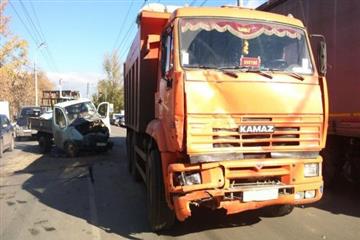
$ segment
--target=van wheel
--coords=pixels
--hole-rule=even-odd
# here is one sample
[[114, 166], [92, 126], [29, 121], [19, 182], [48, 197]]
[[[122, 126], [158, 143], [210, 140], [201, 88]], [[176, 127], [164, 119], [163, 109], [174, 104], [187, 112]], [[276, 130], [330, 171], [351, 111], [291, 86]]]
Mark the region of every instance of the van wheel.
[[277, 217], [284, 216], [289, 214], [293, 211], [294, 207], [294, 205], [275, 205], [266, 208], [266, 215], [268, 215], [270, 217]]
[[51, 141], [49, 137], [50, 136], [41, 135], [43, 136], [40, 136], [38, 141], [39, 143], [40, 150], [42, 153], [46, 153], [50, 151], [51, 149]]
[[175, 222], [175, 213], [168, 207], [165, 196], [165, 191], [162, 170], [160, 152], [156, 149], [151, 149], [148, 155], [148, 158], [146, 170], [147, 201], [147, 206], [148, 216], [151, 228], [154, 231], [158, 231], [170, 228]]
[[79, 152], [78, 146], [76, 144], [72, 142], [69, 142], [65, 144], [65, 149], [67, 156], [73, 158], [73, 157], [77, 157]]

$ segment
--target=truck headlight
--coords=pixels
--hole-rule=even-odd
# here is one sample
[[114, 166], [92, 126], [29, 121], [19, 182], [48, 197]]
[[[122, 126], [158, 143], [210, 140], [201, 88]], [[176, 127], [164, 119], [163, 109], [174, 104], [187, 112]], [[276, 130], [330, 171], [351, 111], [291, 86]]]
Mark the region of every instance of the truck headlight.
[[196, 172], [197, 173], [186, 173], [182, 172], [179, 176], [178, 174], [178, 182], [179, 182], [181, 186], [188, 185], [202, 184], [201, 183], [201, 178], [200, 173]]
[[319, 168], [319, 163], [305, 163], [304, 166], [304, 177], [314, 177], [319, 176], [320, 166]]

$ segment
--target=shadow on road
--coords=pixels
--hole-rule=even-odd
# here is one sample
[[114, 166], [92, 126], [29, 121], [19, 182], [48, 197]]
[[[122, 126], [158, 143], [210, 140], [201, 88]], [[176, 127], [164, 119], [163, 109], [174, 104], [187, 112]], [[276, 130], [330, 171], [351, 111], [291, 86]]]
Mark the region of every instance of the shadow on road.
[[318, 202], [305, 206], [305, 208], [309, 207], [313, 207], [324, 210], [330, 212], [334, 214], [341, 214], [356, 217], [360, 217], [360, 209], [359, 205], [360, 199], [360, 186], [356, 184], [350, 183], [345, 180], [340, 178], [335, 185], [330, 188], [326, 188], [322, 199]]
[[[128, 239], [140, 239], [136, 234], [151, 232], [147, 220], [146, 202], [144, 184], [133, 182], [127, 171], [125, 148], [125, 139], [121, 137], [113, 138], [115, 144], [113, 150], [105, 154], [92, 154], [73, 159], [46, 155], [39, 158], [30, 165], [18, 173], [29, 173], [33, 175], [23, 184], [22, 188], [38, 198], [40, 202], [52, 208], [62, 212], [85, 220], [91, 224], [100, 228], [107, 232], [114, 233]], [[258, 223], [264, 215], [262, 210], [252, 211], [230, 216], [226, 216], [222, 210], [214, 211], [196, 207], [193, 211], [193, 216], [183, 223], [179, 223], [170, 231], [163, 231], [161, 235], [172, 236], [180, 236], [191, 233], [204, 231], [208, 229], [218, 229], [252, 225]], [[335, 191], [326, 192], [322, 201], [318, 203], [310, 205], [336, 214], [343, 214], [360, 217], [358, 205], [359, 197], [352, 194], [354, 190], [348, 191], [341, 188]], [[23, 149], [27, 151], [34, 150], [36, 146]]]
[[[57, 157], [51, 154], [42, 156], [24, 169], [14, 174], [29, 173], [33, 175], [23, 184], [22, 188], [32, 194], [42, 203], [50, 207], [70, 215], [81, 218], [105, 231], [114, 233], [129, 239], [137, 239], [136, 234], [150, 232], [147, 220], [146, 209], [145, 186], [141, 183], [135, 183], [127, 171], [125, 148], [125, 138], [113, 138], [115, 145], [112, 151], [105, 154], [89, 154], [76, 158]], [[193, 211], [193, 216], [183, 223], [178, 223], [174, 230], [160, 233], [164, 235], [178, 236], [194, 232], [203, 231], [207, 229], [225, 228], [255, 224], [261, 220], [258, 212], [245, 213], [228, 217], [221, 210], [215, 211], [200, 208]], [[36, 146], [25, 146], [18, 146], [25, 151], [38, 151]]]

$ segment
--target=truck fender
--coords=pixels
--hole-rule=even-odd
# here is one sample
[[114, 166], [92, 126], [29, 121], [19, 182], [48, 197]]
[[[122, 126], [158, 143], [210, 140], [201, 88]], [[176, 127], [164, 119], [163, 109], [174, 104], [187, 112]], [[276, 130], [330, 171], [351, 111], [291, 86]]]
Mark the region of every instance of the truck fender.
[[158, 147], [160, 152], [163, 152], [168, 150], [165, 138], [165, 136], [162, 124], [160, 120], [156, 119], [154, 119], [147, 125], [146, 132], [149, 135], [154, 139]]

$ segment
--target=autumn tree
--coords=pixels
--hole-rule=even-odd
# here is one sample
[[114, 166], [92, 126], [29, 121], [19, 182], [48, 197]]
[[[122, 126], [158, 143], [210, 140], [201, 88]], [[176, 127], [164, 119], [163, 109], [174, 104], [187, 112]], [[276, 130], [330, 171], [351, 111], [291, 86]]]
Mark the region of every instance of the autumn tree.
[[105, 54], [103, 64], [103, 69], [106, 77], [98, 82], [97, 89], [97, 93], [93, 95], [93, 100], [97, 105], [102, 102], [106, 101], [114, 104], [114, 112], [120, 112], [123, 108], [124, 103], [123, 102], [123, 86], [121, 69], [121, 65], [119, 60], [118, 51], [114, 51], [109, 54]]
[[[0, 101], [8, 101], [10, 104], [10, 111], [11, 115], [16, 114], [21, 106], [28, 105], [35, 105], [35, 94], [33, 68], [29, 65], [28, 56], [28, 46], [27, 42], [12, 34], [8, 27], [10, 19], [9, 17], [5, 16], [4, 11], [7, 4], [7, 0], [0, 0], [0, 39], [4, 40], [0, 43]], [[45, 73], [40, 72], [38, 75], [39, 77], [39, 96], [43, 90], [49, 90], [53, 89], [53, 85], [47, 78]]]

